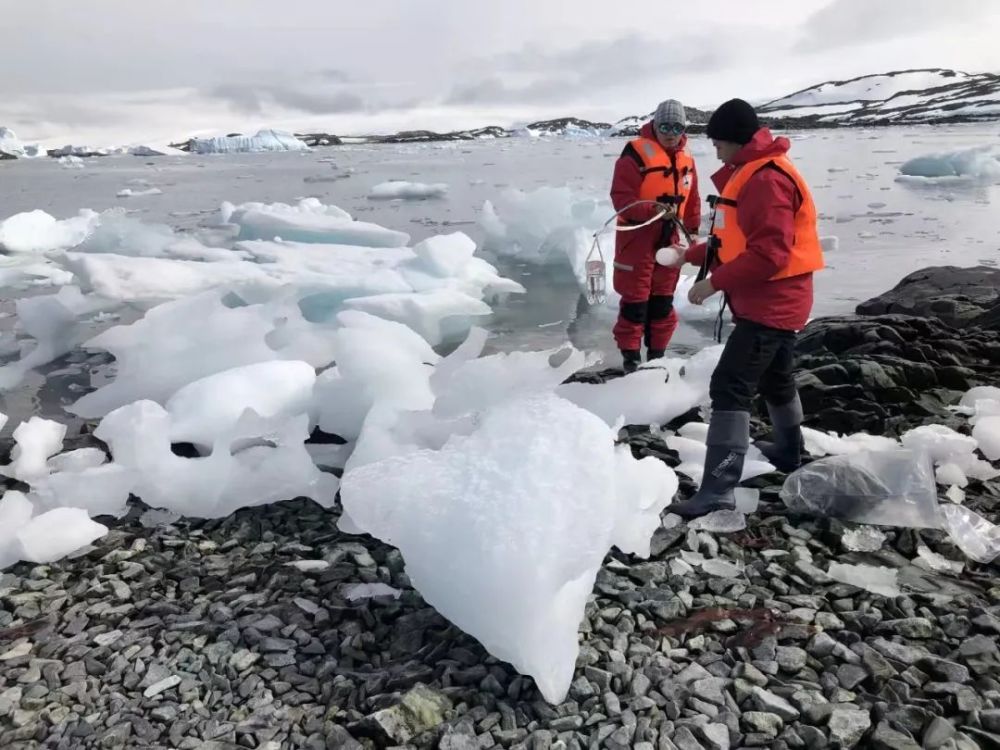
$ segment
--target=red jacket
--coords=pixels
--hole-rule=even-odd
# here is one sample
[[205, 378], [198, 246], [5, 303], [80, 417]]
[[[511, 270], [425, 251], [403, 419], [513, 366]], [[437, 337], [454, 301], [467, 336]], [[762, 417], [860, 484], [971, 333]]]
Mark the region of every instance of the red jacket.
[[[777, 280], [770, 278], [786, 265], [793, 240], [793, 216], [802, 203], [792, 180], [776, 169], [763, 168], [750, 178], [737, 197], [737, 221], [747, 240], [746, 251], [730, 262], [715, 267], [710, 278], [714, 288], [726, 294], [734, 317], [748, 320], [777, 329], [798, 331], [804, 327], [811, 313], [813, 302], [813, 273]], [[769, 156], [781, 156], [790, 149], [790, 141], [783, 137], [774, 138], [767, 128], [760, 128], [751, 141], [738, 152], [731, 165], [727, 164], [712, 176], [713, 183], [720, 192], [738, 165]], [[704, 262], [705, 246], [700, 244], [690, 248], [686, 255], [687, 262], [700, 265]]]
[[[615, 165], [610, 193], [612, 203], [616, 211], [621, 209], [638, 199], [643, 178], [641, 172], [638, 156], [633, 154], [629, 144], [618, 159]], [[682, 220], [686, 228], [693, 233], [697, 232], [701, 217], [701, 203], [698, 190], [697, 170], [693, 170], [689, 197], [686, 203]], [[660, 210], [655, 206], [648, 204], [642, 204], [626, 211], [622, 216], [630, 222], [641, 223], [653, 217]], [[624, 235], [642, 235], [649, 243], [654, 251], [661, 246], [662, 224], [656, 223], [646, 229]], [[656, 140], [652, 122], [645, 124], [640, 131], [641, 136], [652, 140]], [[674, 149], [668, 149], [668, 153], [675, 153], [686, 146], [687, 136], [682, 136], [679, 145]]]

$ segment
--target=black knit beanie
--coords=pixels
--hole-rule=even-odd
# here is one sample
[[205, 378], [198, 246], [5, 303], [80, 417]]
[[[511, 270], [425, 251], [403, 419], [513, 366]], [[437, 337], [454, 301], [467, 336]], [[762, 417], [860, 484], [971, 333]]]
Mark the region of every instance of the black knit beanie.
[[706, 129], [708, 137], [715, 140], [727, 141], [744, 145], [750, 142], [760, 126], [756, 113], [751, 105], [742, 99], [732, 99], [719, 106], [711, 116]]

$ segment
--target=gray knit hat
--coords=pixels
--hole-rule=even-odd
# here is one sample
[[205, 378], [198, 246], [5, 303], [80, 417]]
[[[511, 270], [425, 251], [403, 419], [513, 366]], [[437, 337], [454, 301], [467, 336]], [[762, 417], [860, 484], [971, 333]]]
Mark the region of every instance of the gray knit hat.
[[679, 123], [686, 126], [687, 122], [685, 110], [683, 106], [679, 101], [671, 99], [661, 102], [655, 112], [653, 120], [654, 126], [658, 126], [663, 123]]

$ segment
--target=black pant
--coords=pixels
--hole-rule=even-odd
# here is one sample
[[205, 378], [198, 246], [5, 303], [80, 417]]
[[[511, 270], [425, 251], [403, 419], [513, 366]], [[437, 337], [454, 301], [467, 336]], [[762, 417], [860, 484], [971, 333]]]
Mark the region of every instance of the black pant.
[[779, 406], [790, 402], [797, 396], [793, 372], [793, 358], [796, 332], [775, 329], [745, 320], [737, 320], [734, 328], [726, 343], [720, 361], [711, 378], [710, 393], [713, 411], [751, 411], [752, 400], [758, 391], [770, 403]]

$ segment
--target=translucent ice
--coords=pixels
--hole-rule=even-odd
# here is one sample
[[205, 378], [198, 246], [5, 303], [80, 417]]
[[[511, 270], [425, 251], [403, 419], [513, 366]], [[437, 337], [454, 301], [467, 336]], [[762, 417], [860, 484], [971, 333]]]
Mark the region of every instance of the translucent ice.
[[837, 563], [832, 563], [828, 571], [828, 575], [835, 580], [844, 583], [869, 591], [875, 594], [891, 598], [902, 594], [898, 584], [898, 570], [888, 568], [865, 565], [849, 565]]
[[309, 413], [316, 377], [314, 368], [303, 361], [271, 361], [242, 366], [211, 375], [183, 387], [167, 400], [165, 406], [171, 417], [171, 442], [186, 442], [210, 446], [217, 435], [232, 429], [247, 407], [263, 417], [290, 416]]
[[355, 221], [350, 214], [336, 206], [322, 204], [317, 198], [305, 198], [295, 205], [282, 204], [247, 203], [237, 206], [223, 204], [222, 215], [223, 221], [239, 225], [239, 240], [272, 240], [278, 237], [285, 241], [308, 243], [323, 243], [381, 248], [405, 247], [409, 241], [409, 234], [384, 228], [374, 224]]
[[593, 415], [552, 394], [542, 394], [515, 399], [488, 410], [470, 435], [454, 435], [438, 450], [418, 450], [345, 472], [341, 493], [345, 509], [360, 528], [401, 549], [411, 580], [427, 601], [464, 630], [480, 640], [493, 655], [512, 663], [519, 671], [533, 676], [546, 699], [559, 704], [570, 687], [578, 651], [577, 631], [597, 573], [612, 543], [636, 545], [638, 528], [622, 508], [636, 503], [635, 488], [642, 485], [639, 514], [657, 517], [669, 500], [670, 472], [662, 463], [620, 479], [622, 471], [637, 464], [627, 453], [615, 451], [615, 432]]
[[989, 416], [978, 419], [973, 429], [973, 437], [978, 444], [979, 449], [986, 458], [991, 461], [1000, 461], [1000, 416]]
[[730, 511], [723, 510], [714, 512], [699, 518], [689, 523], [689, 528], [706, 531], [712, 533], [732, 533], [746, 529], [746, 516], [741, 512], [736, 510]]
[[356, 601], [366, 599], [381, 597], [389, 597], [397, 600], [401, 594], [400, 590], [394, 588], [382, 583], [374, 583], [368, 584], [362, 583], [360, 584], [352, 584], [344, 588], [343, 596], [349, 601]]
[[47, 563], [56, 561], [106, 535], [108, 531], [107, 527], [92, 521], [84, 510], [77, 508], [57, 508], [34, 517], [17, 531], [17, 538], [20, 543], [24, 560], [36, 563]]
[[863, 526], [858, 528], [845, 531], [842, 537], [842, 542], [845, 548], [850, 551], [861, 552], [875, 552], [882, 548], [886, 539], [886, 535], [876, 528], [869, 526]]
[[205, 154], [238, 153], [283, 151], [306, 151], [310, 148], [303, 142], [290, 133], [271, 129], [262, 129], [253, 136], [237, 135], [190, 140], [190, 149], [192, 153]]
[[31, 483], [49, 475], [48, 459], [61, 450], [68, 426], [64, 424], [34, 416], [22, 423], [14, 430], [13, 435], [16, 444], [11, 454], [12, 461], [10, 465], [1, 469], [4, 474], [24, 482]]
[[420, 200], [432, 198], [442, 198], [447, 194], [448, 186], [444, 184], [429, 184], [401, 181], [387, 181], [374, 186], [369, 193], [369, 198], [375, 200], [388, 200], [392, 199], [413, 200]]

